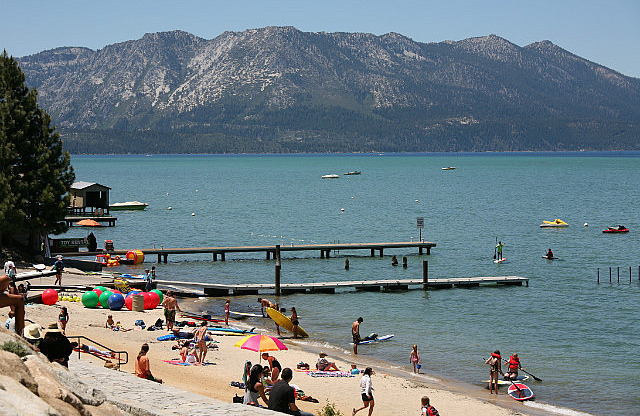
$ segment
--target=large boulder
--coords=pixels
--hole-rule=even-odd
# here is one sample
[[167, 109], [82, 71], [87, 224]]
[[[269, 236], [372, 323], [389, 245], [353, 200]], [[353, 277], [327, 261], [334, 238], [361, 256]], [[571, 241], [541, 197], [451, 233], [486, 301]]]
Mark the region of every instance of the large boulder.
[[34, 394], [37, 394], [38, 388], [35, 380], [29, 371], [22, 359], [13, 353], [2, 350], [0, 350], [0, 373], [9, 376], [24, 386]]
[[57, 399], [69, 404], [82, 414], [87, 414], [80, 399], [65, 386], [60, 382], [57, 376], [52, 369], [52, 364], [44, 361], [34, 355], [25, 357], [24, 361], [25, 365], [37, 384], [37, 394], [44, 399], [55, 408], [58, 409], [53, 402], [45, 399], [52, 398]]
[[3, 415], [14, 416], [57, 416], [61, 415], [56, 410], [26, 387], [12, 377], [8, 376], [0, 373], [0, 407]]

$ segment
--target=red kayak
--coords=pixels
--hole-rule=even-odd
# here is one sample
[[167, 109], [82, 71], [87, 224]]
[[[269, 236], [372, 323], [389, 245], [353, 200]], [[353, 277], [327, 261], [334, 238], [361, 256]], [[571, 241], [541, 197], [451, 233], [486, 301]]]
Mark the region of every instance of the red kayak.
[[527, 386], [521, 383], [512, 383], [508, 389], [508, 394], [514, 399], [520, 401], [528, 400], [533, 398], [534, 394], [532, 390]]
[[604, 233], [628, 233], [629, 231], [627, 228], [621, 225], [619, 225], [615, 227], [608, 227], [608, 229], [601, 231]]

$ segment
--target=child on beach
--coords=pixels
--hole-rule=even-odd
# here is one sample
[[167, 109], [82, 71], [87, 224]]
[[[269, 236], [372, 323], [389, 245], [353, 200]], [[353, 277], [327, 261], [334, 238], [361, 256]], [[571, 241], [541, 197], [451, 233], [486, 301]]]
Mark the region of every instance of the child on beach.
[[66, 331], [65, 333], [67, 323], [69, 319], [69, 315], [68, 312], [67, 307], [62, 307], [62, 309], [59, 315], [58, 319], [60, 323], [60, 327], [63, 335], [66, 335]]
[[428, 396], [423, 396], [421, 400], [421, 416], [439, 416], [439, 412], [432, 406], [430, 404], [430, 400]]
[[112, 315], [108, 315], [108, 316], [107, 320], [105, 324], [105, 328], [113, 329], [115, 326], [115, 324]]
[[410, 361], [413, 365], [413, 372], [415, 373], [419, 373], [418, 363], [420, 362], [420, 358], [418, 352], [417, 346], [415, 343], [410, 354]]
[[61, 285], [62, 274], [64, 269], [64, 264], [62, 260], [62, 256], [57, 256], [57, 259], [52, 268], [52, 270], [56, 270], [56, 279], [54, 283], [54, 285], [59, 284], [61, 287], [62, 283]]
[[225, 311], [225, 326], [229, 326], [228, 321], [230, 313], [230, 298], [226, 299], [224, 311]]

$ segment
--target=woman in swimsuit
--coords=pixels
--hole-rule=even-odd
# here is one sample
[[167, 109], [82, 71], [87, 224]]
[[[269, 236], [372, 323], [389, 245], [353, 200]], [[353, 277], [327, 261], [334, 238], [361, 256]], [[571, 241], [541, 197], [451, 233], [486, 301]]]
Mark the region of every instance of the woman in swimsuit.
[[207, 321], [202, 321], [200, 328], [197, 329], [194, 334], [194, 340], [196, 343], [198, 350], [198, 360], [197, 358], [198, 363], [202, 364], [207, 353], [206, 338], [207, 325]]
[[293, 333], [294, 339], [297, 338], [298, 338], [297, 333], [297, 331], [299, 323], [296, 310], [295, 307], [292, 307], [291, 310], [292, 314], [290, 320], [292, 321], [293, 325], [292, 331]]
[[495, 394], [498, 395], [498, 374], [504, 375], [501, 369], [501, 356], [499, 350], [495, 350], [491, 355], [491, 357], [484, 362], [490, 366], [490, 373], [489, 390], [491, 395], [495, 387]]
[[262, 358], [270, 363], [269, 364], [272, 373], [271, 374], [271, 382], [274, 383], [277, 381], [281, 371], [282, 371], [282, 368], [280, 364], [276, 358], [272, 356], [271, 356], [266, 352], [262, 354]]

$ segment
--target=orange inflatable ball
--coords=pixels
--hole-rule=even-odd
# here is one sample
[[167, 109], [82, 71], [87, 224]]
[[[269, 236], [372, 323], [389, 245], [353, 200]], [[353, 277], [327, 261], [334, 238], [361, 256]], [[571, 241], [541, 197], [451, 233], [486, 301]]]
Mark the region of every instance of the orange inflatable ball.
[[55, 304], [58, 300], [58, 294], [56, 290], [52, 289], [47, 289], [42, 293], [41, 298], [42, 296], [42, 302], [47, 305], [51, 305]]

